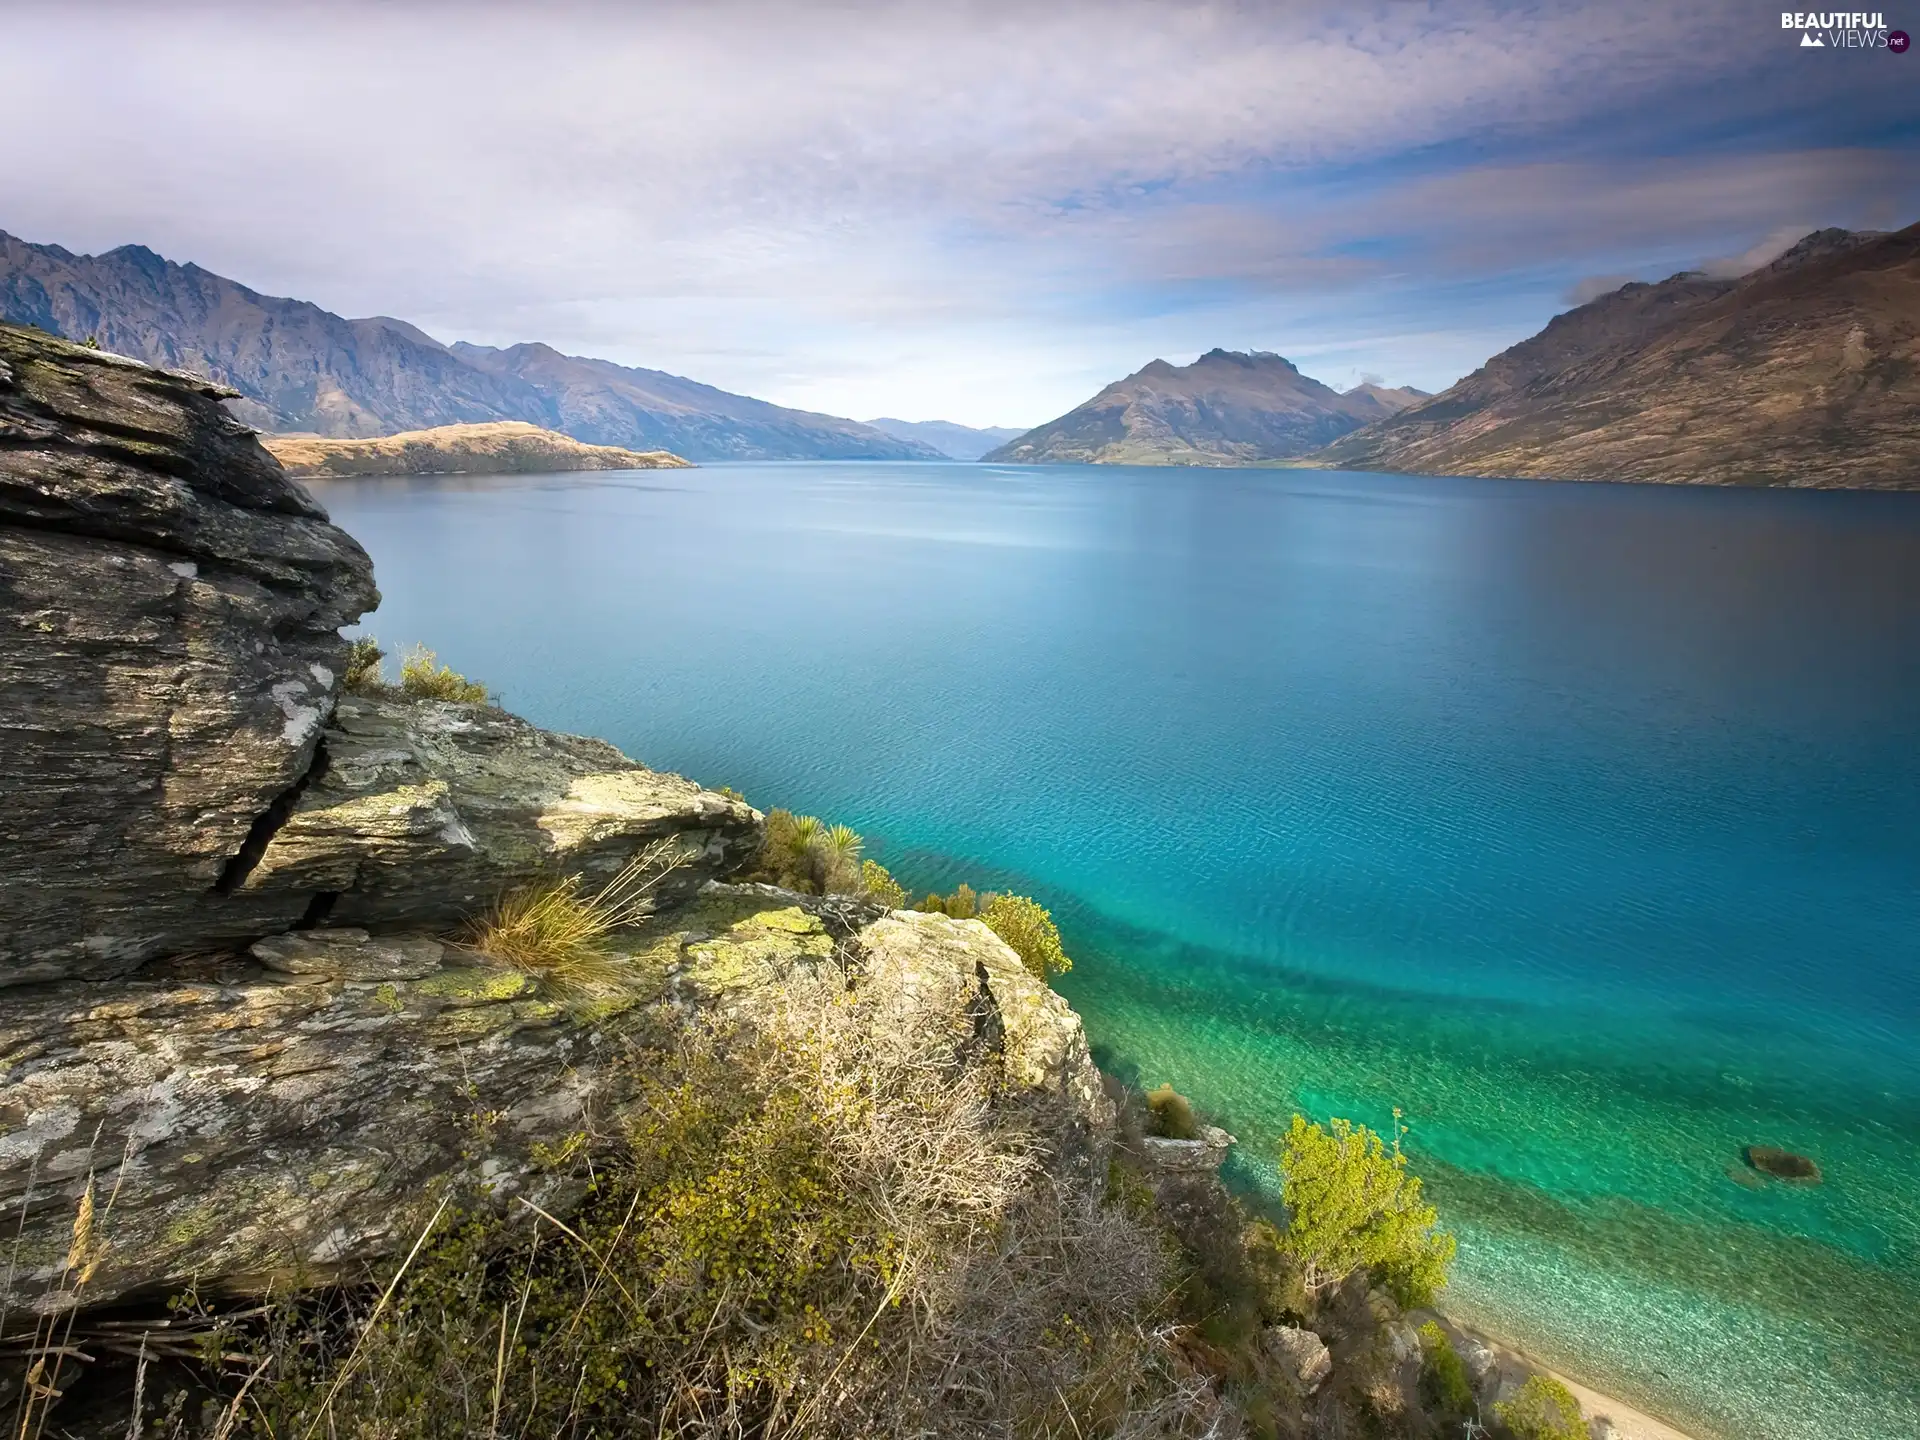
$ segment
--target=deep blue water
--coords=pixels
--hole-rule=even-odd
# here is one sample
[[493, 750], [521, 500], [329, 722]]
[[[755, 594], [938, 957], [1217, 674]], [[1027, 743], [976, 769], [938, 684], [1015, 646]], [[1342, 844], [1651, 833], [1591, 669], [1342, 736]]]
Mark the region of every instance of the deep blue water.
[[[1548, 484], [1303, 472], [808, 463], [566, 476], [328, 482], [315, 490], [374, 556], [385, 602], [365, 626], [392, 649], [423, 640], [541, 724], [605, 736], [647, 763], [850, 824], [915, 888], [969, 879], [1032, 892], [1056, 909], [1078, 967], [1063, 982], [1107, 1065], [1189, 1091], [1236, 1129], [1250, 1179], [1292, 1108], [1384, 1123], [1394, 1104], [1462, 1253], [1449, 1304], [1571, 1371], [1709, 1435], [1889, 1440], [1920, 1431], [1920, 496]], [[1813, 1153], [1828, 1175], [1816, 1189], [1756, 1188], [1738, 1153], [1756, 1141]]]

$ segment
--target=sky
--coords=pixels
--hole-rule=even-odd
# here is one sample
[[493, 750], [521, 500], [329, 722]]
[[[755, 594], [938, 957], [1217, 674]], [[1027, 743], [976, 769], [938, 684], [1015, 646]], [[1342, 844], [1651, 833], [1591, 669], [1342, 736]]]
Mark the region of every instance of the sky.
[[[0, 230], [90, 253], [129, 243], [349, 315], [394, 314], [448, 341], [547, 343], [827, 413], [1027, 427], [1053, 417], [1157, 356], [1181, 363], [1212, 347], [1275, 350], [1339, 389], [1366, 379], [1438, 390], [1594, 292], [1695, 267], [1737, 274], [1815, 227], [1896, 228], [1920, 220], [1920, 54], [1802, 46], [1762, 4], [1200, 3], [1177, 0], [952, 0], [944, 4], [752, 0], [610, 4], [107, 3], [0, 0], [0, 53], [10, 137], [0, 149]], [[1884, 0], [1886, 24], [1920, 33], [1920, 0]]]

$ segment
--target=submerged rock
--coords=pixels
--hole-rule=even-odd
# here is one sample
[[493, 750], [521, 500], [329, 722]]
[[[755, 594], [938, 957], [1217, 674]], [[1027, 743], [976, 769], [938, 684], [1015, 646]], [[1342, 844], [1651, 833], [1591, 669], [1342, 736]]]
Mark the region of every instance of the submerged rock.
[[1823, 1178], [1819, 1166], [1811, 1159], [1780, 1148], [1761, 1145], [1749, 1145], [1744, 1152], [1744, 1158], [1752, 1169], [1776, 1178], [1810, 1184], [1820, 1184]]

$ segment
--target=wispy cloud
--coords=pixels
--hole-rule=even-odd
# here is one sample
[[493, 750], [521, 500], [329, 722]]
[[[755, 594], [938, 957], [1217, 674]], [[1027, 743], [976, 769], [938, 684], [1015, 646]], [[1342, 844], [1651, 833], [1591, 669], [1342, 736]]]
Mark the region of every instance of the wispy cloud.
[[[639, 6], [10, 6], [8, 84], [13, 112], [59, 117], [0, 156], [0, 227], [90, 250], [135, 239], [262, 287], [353, 313], [396, 313], [456, 339], [537, 339], [820, 408], [1017, 423], [1040, 420], [1155, 353], [1215, 342], [1308, 346], [1429, 389], [1472, 362], [1465, 338], [1370, 347], [1365, 335], [1479, 336], [1532, 329], [1580, 274], [1742, 253], [1785, 228], [1856, 220], [1873, 206], [1916, 202], [1904, 153], [1873, 130], [1897, 123], [1896, 76], [1852, 71], [1848, 131], [1828, 130], [1818, 101], [1842, 72], [1807, 70], [1744, 5], [1517, 6], [1476, 0], [1328, 7], [1127, 0], [930, 4], [719, 2]], [[1754, 86], [1794, 65], [1798, 88]]]

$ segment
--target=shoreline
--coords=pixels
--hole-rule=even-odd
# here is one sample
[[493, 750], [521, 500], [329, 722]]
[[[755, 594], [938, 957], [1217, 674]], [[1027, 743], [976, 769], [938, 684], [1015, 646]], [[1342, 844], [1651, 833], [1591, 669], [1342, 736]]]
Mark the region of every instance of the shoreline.
[[1495, 1355], [1497, 1368], [1517, 1381], [1532, 1373], [1545, 1374], [1566, 1386], [1580, 1404], [1589, 1426], [1603, 1418], [1611, 1425], [1617, 1440], [1711, 1440], [1713, 1438], [1684, 1430], [1621, 1399], [1582, 1382], [1534, 1358], [1524, 1346], [1442, 1312], [1437, 1312], [1449, 1327], [1486, 1345]]

